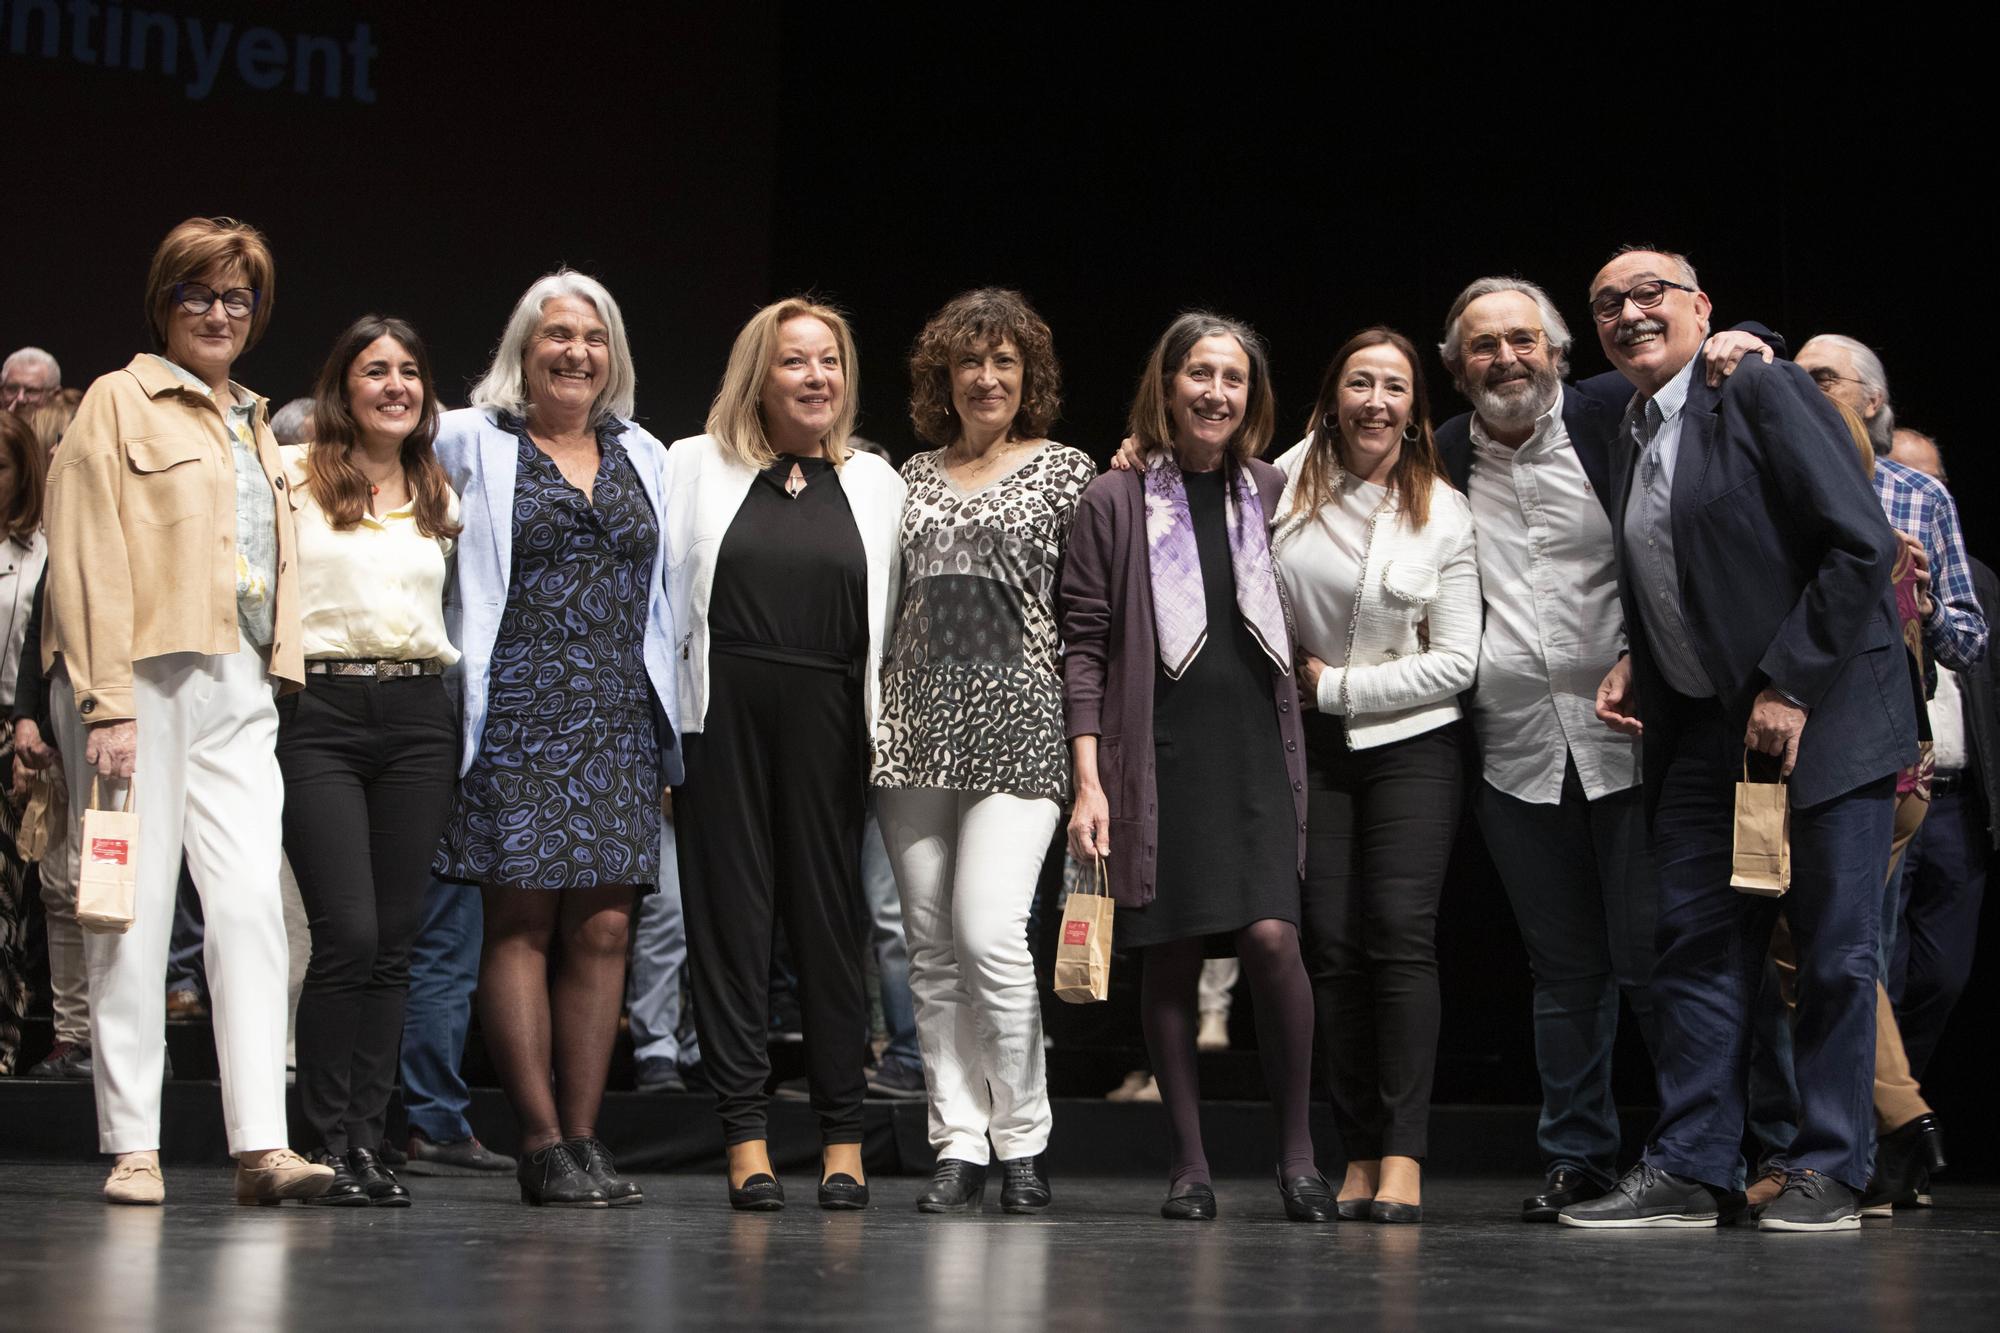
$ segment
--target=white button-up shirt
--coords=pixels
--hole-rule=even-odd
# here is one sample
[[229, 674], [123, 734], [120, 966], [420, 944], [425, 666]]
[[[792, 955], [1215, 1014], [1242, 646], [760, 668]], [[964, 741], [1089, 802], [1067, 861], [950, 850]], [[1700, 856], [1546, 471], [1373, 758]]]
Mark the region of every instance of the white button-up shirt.
[[1561, 389], [1527, 441], [1515, 449], [1494, 441], [1474, 416], [1469, 491], [1486, 617], [1472, 706], [1486, 781], [1503, 793], [1532, 804], [1559, 804], [1567, 760], [1573, 760], [1587, 798], [1592, 800], [1639, 784], [1639, 742], [1613, 731], [1595, 716], [1595, 692], [1625, 646], [1611, 523], [1566, 433]]

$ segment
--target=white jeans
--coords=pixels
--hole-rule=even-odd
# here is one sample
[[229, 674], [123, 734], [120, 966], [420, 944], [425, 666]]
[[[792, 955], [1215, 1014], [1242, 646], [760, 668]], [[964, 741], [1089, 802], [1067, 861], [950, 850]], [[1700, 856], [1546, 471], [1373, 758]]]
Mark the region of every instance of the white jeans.
[[1034, 1156], [1046, 1149], [1051, 1124], [1037, 985], [1025, 928], [1043, 859], [1061, 813], [1055, 801], [1002, 794], [933, 789], [882, 789], [877, 792], [878, 817], [901, 897], [929, 1104], [930, 1143], [938, 1155], [984, 1165], [989, 1159], [988, 1135], [1000, 1160]]
[[[246, 642], [230, 655], [173, 654], [134, 663], [134, 706], [138, 735], [132, 800], [140, 821], [134, 923], [125, 934], [85, 933], [100, 1151], [117, 1154], [158, 1148], [165, 1023], [165, 973], [179, 870], [184, 852], [204, 908], [205, 961], [229, 1148], [233, 1153], [287, 1145], [285, 1054], [288, 954], [279, 878], [283, 781], [275, 756], [277, 717], [263, 656]], [[92, 773], [82, 762], [87, 734], [65, 673], [52, 682], [52, 715], [67, 758], [73, 807], [81, 812], [90, 802]], [[106, 784], [107, 802], [123, 797], [122, 784]]]

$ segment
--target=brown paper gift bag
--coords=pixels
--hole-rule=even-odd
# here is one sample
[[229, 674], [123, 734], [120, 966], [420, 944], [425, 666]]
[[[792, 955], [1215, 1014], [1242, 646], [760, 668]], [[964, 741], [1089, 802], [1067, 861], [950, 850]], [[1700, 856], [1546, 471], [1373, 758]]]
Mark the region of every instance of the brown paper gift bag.
[[1761, 783], [1749, 781], [1746, 751], [1743, 780], [1736, 785], [1733, 853], [1731, 886], [1742, 892], [1766, 897], [1782, 897], [1789, 887], [1791, 869], [1789, 851], [1789, 786], [1783, 781]]
[[32, 780], [30, 794], [15, 834], [16, 850], [24, 862], [39, 862], [45, 859], [51, 846], [58, 845], [67, 835], [68, 802], [66, 785], [58, 770], [52, 767], [36, 774]]
[[1079, 886], [1069, 895], [1064, 908], [1054, 972], [1054, 991], [1058, 998], [1071, 1003], [1086, 1003], [1108, 999], [1115, 903], [1110, 895], [1103, 857], [1096, 857], [1093, 884]]
[[131, 782], [127, 782], [123, 809], [99, 809], [99, 782], [93, 778], [91, 804], [82, 817], [82, 843], [76, 914], [80, 928], [99, 933], [124, 933], [133, 923], [139, 826], [136, 814], [131, 811], [132, 797]]

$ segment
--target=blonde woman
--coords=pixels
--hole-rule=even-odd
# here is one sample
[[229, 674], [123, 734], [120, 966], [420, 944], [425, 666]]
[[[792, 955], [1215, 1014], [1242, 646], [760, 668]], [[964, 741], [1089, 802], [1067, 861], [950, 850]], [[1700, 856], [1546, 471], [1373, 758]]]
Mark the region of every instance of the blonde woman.
[[669, 593], [682, 619], [678, 670], [687, 777], [675, 796], [678, 851], [699, 1039], [728, 1144], [730, 1202], [739, 1209], [769, 1211], [785, 1203], [768, 1155], [765, 1115], [767, 992], [774, 928], [782, 921], [799, 976], [812, 1100], [824, 1144], [819, 1201], [826, 1208], [863, 1208], [869, 1199], [860, 1152], [867, 1014], [862, 982], [858, 867], [870, 736], [879, 708], [879, 672], [895, 601], [904, 484], [887, 462], [848, 447], [855, 417], [853, 338], [839, 312], [793, 298], [761, 309], [738, 335], [703, 435], [679, 441], [668, 452]]

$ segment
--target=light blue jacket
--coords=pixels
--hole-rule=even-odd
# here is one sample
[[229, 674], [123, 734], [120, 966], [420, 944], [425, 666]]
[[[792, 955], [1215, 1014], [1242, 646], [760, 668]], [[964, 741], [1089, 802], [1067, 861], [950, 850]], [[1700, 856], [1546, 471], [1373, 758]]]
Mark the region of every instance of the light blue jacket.
[[[464, 408], [444, 414], [434, 449], [460, 499], [463, 531], [458, 543], [454, 576], [447, 591], [444, 608], [447, 631], [464, 656], [447, 677], [461, 700], [463, 728], [462, 775], [479, 752], [487, 713], [490, 663], [513, 571], [511, 546], [519, 438], [499, 424], [488, 408]], [[682, 779], [682, 757], [678, 741], [675, 620], [664, 575], [670, 546], [666, 517], [666, 449], [654, 436], [628, 421], [616, 442], [623, 447], [653, 507], [659, 529], [643, 653], [661, 729], [661, 774], [663, 783], [676, 786]]]

